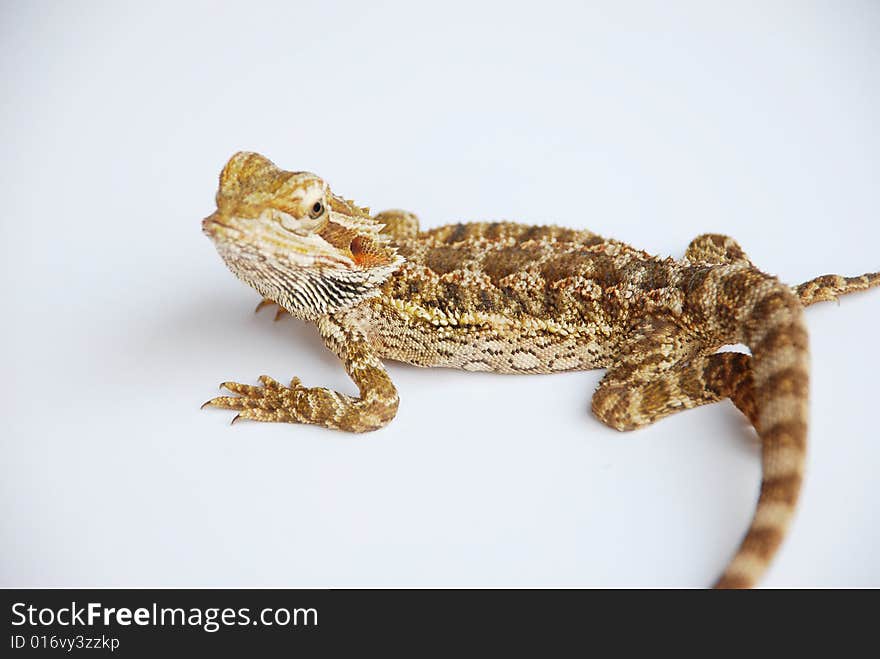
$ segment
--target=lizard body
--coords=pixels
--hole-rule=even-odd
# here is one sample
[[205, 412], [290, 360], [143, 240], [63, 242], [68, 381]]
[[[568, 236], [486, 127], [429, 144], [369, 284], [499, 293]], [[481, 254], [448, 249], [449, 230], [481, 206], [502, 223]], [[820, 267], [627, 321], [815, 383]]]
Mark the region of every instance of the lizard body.
[[[287, 387], [263, 375], [260, 387], [229, 382], [223, 384], [234, 395], [216, 397], [205, 404], [239, 411], [237, 418], [313, 424], [357, 433], [381, 428], [394, 417], [400, 400], [381, 360], [502, 373], [544, 373], [593, 368], [608, 369], [592, 399], [593, 413], [618, 431], [642, 427], [676, 411], [728, 398], [750, 419], [762, 441], [762, 487], [754, 518], [741, 546], [716, 586], [741, 587], [754, 585], [774, 554], [792, 517], [804, 472], [808, 415], [809, 355], [802, 306], [880, 284], [880, 272], [849, 278], [829, 274], [793, 288], [756, 268], [733, 239], [709, 233], [692, 240], [683, 259], [661, 258], [585, 230], [508, 223], [460, 223], [420, 232], [416, 216], [400, 210], [374, 215], [332, 193], [325, 182], [311, 173], [282, 171], [257, 153], [233, 155], [221, 174], [216, 210], [202, 225], [233, 273], [292, 315], [315, 322], [328, 348], [340, 358], [360, 393], [355, 397], [322, 388], [304, 387], [295, 377]], [[752, 353], [717, 352], [721, 346], [746, 344]]]

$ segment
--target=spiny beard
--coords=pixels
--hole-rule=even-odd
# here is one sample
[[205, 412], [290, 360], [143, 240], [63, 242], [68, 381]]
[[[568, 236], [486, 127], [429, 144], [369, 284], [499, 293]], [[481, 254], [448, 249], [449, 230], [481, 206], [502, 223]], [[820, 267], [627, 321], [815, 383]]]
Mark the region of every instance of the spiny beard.
[[258, 252], [247, 250], [221, 249], [220, 253], [226, 263], [237, 277], [255, 289], [265, 298], [273, 300], [292, 315], [305, 320], [315, 319], [319, 316], [349, 308], [377, 293], [379, 287], [401, 263], [402, 259], [387, 266], [373, 268], [357, 269], [342, 266], [319, 264], [308, 266], [297, 265], [268, 258]]

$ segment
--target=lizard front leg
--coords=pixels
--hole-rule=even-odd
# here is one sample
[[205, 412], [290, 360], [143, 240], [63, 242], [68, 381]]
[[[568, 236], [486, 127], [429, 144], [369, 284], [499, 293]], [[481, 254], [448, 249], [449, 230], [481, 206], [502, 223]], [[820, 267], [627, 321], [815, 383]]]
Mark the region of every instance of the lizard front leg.
[[419, 221], [417, 216], [413, 213], [406, 211], [394, 209], [381, 212], [373, 217], [374, 220], [384, 225], [380, 233], [390, 236], [396, 240], [414, 239], [418, 236], [419, 230]]
[[237, 396], [220, 396], [209, 401], [204, 405], [239, 411], [233, 422], [239, 418], [271, 422], [306, 423], [351, 432], [366, 432], [383, 427], [395, 416], [399, 401], [396, 389], [388, 374], [361, 331], [331, 316], [326, 316], [319, 319], [317, 324], [327, 346], [342, 360], [346, 370], [358, 388], [359, 396], [355, 397], [325, 388], [302, 386], [298, 378], [293, 378], [289, 386], [284, 386], [267, 376], [260, 376], [261, 387], [226, 381], [222, 386]]
[[[254, 310], [254, 313], [258, 313], [264, 308], [268, 306], [276, 305], [277, 303], [273, 300], [269, 298], [264, 298], [258, 304]], [[274, 319], [273, 320], [277, 322], [279, 320], [287, 314], [286, 310], [282, 306], [278, 305], [274, 315]]]

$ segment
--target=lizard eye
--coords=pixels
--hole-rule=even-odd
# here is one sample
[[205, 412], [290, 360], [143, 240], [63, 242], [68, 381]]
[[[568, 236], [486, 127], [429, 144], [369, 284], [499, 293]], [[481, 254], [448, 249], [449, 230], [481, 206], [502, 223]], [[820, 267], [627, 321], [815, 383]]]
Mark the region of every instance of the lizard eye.
[[321, 201], [317, 201], [310, 209], [309, 214], [311, 218], [315, 219], [322, 215], [324, 211], [324, 206]]

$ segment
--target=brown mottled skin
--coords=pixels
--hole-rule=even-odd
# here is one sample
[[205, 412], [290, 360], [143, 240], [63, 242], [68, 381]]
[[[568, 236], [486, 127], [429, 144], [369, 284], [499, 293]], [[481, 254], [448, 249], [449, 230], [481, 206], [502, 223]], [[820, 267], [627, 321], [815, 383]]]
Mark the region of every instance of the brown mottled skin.
[[[852, 278], [827, 275], [793, 288], [756, 268], [733, 239], [712, 233], [693, 239], [682, 260], [660, 258], [585, 230], [506, 223], [466, 223], [420, 232], [415, 215], [394, 210], [371, 217], [368, 211], [333, 194], [324, 181], [311, 173], [282, 171], [257, 153], [235, 154], [221, 173], [216, 212], [202, 222], [232, 272], [292, 315], [315, 322], [328, 348], [340, 358], [359, 391], [357, 398], [322, 388], [304, 387], [295, 377], [287, 387], [263, 375], [260, 386], [223, 383], [233, 395], [215, 398], [205, 404], [239, 411], [236, 418], [312, 424], [353, 432], [376, 430], [396, 416], [399, 396], [381, 360], [505, 373], [550, 373], [575, 369], [608, 369], [592, 399], [593, 414], [616, 430], [640, 428], [674, 412], [728, 398], [751, 420], [762, 442], [762, 484], [754, 518], [741, 545], [716, 587], [749, 587], [757, 581], [780, 544], [793, 513], [804, 472], [807, 433], [809, 374], [808, 340], [802, 307], [880, 284], [880, 272]], [[717, 350], [739, 342], [749, 347], [751, 355]]]

